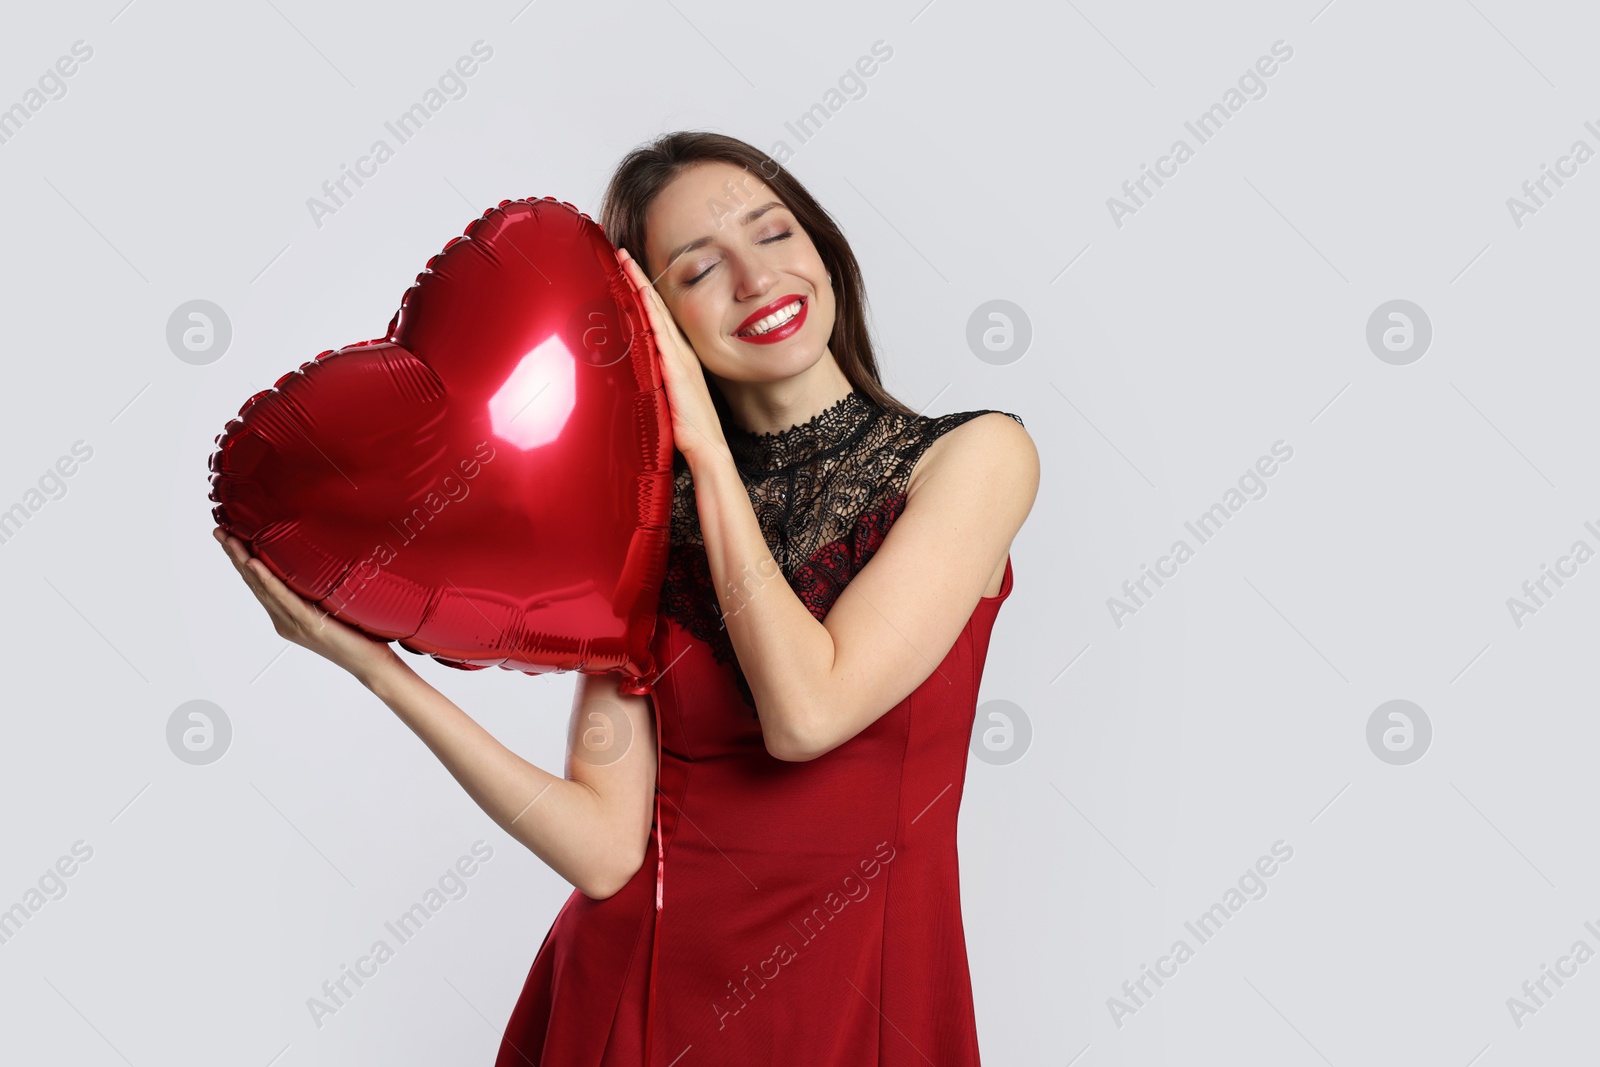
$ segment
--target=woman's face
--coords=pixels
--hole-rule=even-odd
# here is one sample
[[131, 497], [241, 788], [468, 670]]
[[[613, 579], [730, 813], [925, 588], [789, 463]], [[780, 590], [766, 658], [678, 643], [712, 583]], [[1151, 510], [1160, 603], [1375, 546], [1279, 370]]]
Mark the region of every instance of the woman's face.
[[[646, 213], [645, 269], [709, 375], [731, 381], [756, 382], [787, 378], [808, 369], [825, 354], [835, 319], [834, 294], [819, 253], [793, 214], [754, 173], [730, 163], [699, 163], [681, 172], [655, 199]], [[764, 327], [766, 336], [752, 336]]]

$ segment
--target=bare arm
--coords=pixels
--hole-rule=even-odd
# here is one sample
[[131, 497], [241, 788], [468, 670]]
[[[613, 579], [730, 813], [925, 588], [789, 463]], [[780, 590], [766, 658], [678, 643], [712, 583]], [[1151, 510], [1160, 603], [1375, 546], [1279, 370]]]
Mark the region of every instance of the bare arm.
[[755, 699], [767, 748], [776, 758], [792, 761], [812, 760], [851, 739], [928, 678], [947, 653], [1008, 554], [1010, 544], [1031, 509], [1039, 483], [1038, 453], [1025, 429], [1003, 412], [979, 416], [946, 434], [914, 467], [905, 508], [871, 561], [844, 588], [823, 622], [819, 622], [784, 581], [766, 581], [735, 604], [733, 575], [777, 573], [742, 482], [725, 451], [707, 450], [692, 466], [708, 559], [731, 641]]
[[214, 532], [235, 567], [267, 611], [279, 636], [323, 656], [360, 680], [418, 735], [472, 798], [493, 820], [585, 895], [601, 899], [619, 890], [642, 864], [648, 840], [656, 779], [654, 721], [649, 697], [622, 695], [617, 675], [579, 675], [573, 704], [565, 777], [555, 777], [512, 752], [405, 663], [388, 643], [372, 638], [321, 611], [285, 585], [235, 538]]
[[654, 726], [649, 697], [621, 695], [616, 675], [580, 675], [574, 696], [564, 778], [548, 773], [510, 750], [396, 656], [365, 673], [361, 679], [430, 749], [461, 786], [496, 823], [585, 895], [601, 900], [618, 891], [642, 865], [649, 837], [656, 773]]
[[1021, 425], [1002, 412], [980, 414], [932, 443], [912, 468], [904, 509], [871, 560], [851, 579], [820, 623], [783, 579], [734, 463], [699, 359], [667, 305], [687, 306], [687, 273], [652, 280], [625, 249], [616, 255], [647, 311], [671, 408], [674, 442], [690, 466], [707, 561], [724, 625], [756, 704], [765, 745], [773, 757], [789, 761], [813, 760], [856, 736], [933, 674], [991, 583], [999, 580], [1013, 540], [1032, 507], [1039, 485], [1039, 459], [1034, 443]]

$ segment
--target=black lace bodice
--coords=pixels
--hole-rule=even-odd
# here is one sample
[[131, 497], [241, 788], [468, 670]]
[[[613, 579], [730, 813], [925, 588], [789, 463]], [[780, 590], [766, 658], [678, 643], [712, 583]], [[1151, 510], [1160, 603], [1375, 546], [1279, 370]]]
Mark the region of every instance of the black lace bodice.
[[[817, 619], [823, 619], [844, 587], [870, 560], [904, 507], [912, 470], [927, 448], [943, 434], [993, 408], [935, 416], [905, 415], [884, 408], [854, 389], [806, 421], [775, 433], [754, 433], [726, 425], [725, 436], [767, 544], [785, 580]], [[675, 452], [673, 502], [668, 567], [661, 593], [660, 610], [710, 646], [716, 659], [732, 669], [738, 689], [754, 715], [754, 701], [723, 622], [704, 549], [692, 477], [682, 455]], [[1001, 411], [1022, 424], [1020, 416]]]

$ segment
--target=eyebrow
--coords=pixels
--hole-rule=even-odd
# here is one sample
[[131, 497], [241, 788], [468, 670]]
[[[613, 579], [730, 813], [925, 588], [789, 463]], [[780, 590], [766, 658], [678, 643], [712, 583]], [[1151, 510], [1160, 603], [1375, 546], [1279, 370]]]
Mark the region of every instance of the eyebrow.
[[[668, 260], [668, 267], [663, 269], [663, 273], [673, 265], [683, 254], [704, 246], [714, 239], [708, 234], [683, 245], [671, 253]], [[752, 210], [744, 215], [739, 221], [741, 226], [747, 225], [758, 219], [773, 208], [780, 208], [785, 206], [780, 201], [774, 200]]]

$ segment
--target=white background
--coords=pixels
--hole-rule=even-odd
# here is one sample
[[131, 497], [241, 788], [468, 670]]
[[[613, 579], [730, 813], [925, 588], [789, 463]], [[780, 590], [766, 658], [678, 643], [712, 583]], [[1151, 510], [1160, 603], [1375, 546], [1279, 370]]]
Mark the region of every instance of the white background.
[[[1600, 123], [1594, 12], [1576, 3], [1037, 4], [663, 3], [219, 4], [114, 0], [10, 11], [0, 43], [0, 107], [16, 102], [79, 39], [94, 54], [0, 151], [0, 277], [7, 345], [0, 509], [18, 502], [78, 439], [94, 454], [0, 551], [6, 677], [0, 749], [0, 908], [12, 906], [79, 839], [94, 855], [0, 952], [0, 1060], [76, 1064], [486, 1064], [567, 884], [495, 827], [386, 707], [333, 665], [282, 642], [212, 540], [206, 464], [216, 436], [246, 397], [321, 351], [380, 335], [424, 261], [496, 201], [552, 194], [594, 214], [609, 171], [630, 147], [668, 129], [710, 127], [774, 150], [839, 220], [863, 263], [889, 390], [927, 414], [991, 407], [1021, 414], [1044, 460], [1040, 498], [1012, 549], [1016, 586], [996, 625], [982, 696], [1020, 706], [1034, 731], [1023, 758], [1002, 766], [971, 760], [960, 830], [964, 914], [986, 1064], [1549, 1064], [1593, 1055], [1600, 963], [1592, 960], [1518, 1027], [1505, 1002], [1600, 922], [1593, 814], [1598, 563], [1592, 560], [1518, 627], [1506, 602], [1600, 522], [1593, 310], [1600, 162], [1590, 161], [1518, 226], [1506, 202]], [[573, 679], [408, 661], [520, 754], [559, 774]], [[495, 849], [469, 886], [320, 1029], [305, 1003], [481, 837]], [[305, 204], [481, 38], [494, 56], [336, 215], [315, 223]], [[1116, 625], [1106, 602], [1158, 557], [1280, 439], [1294, 455], [1135, 615]], [[168, 315], [191, 299], [214, 300], [233, 323], [232, 347], [208, 367], [180, 362], [164, 340]], [[223, 760], [194, 768], [168, 751], [166, 720], [194, 698], [223, 707], [234, 733]], [[1388, 699], [1414, 700], [1433, 725], [1425, 757], [1396, 767], [1368, 749], [1367, 719]], [[1396, 298], [1422, 307], [1434, 335], [1421, 359], [1394, 366], [1367, 345], [1368, 317]], [[967, 346], [968, 316], [994, 298], [1023, 307], [1034, 335], [1021, 358], [987, 363]], [[1208, 944], [1184, 930], [1280, 839], [1294, 855]], [[881, 39], [894, 53], [806, 144], [786, 128]], [[1205, 145], [1186, 129], [1278, 42], [1294, 53]], [[1183, 936], [1196, 955], [1119, 1027], [1106, 1001]], [[1196, 154], [1119, 226], [1107, 203], [1180, 137]]]

